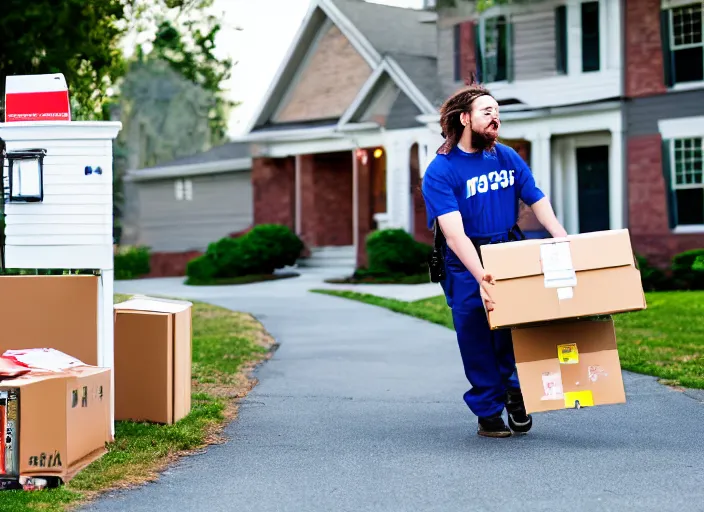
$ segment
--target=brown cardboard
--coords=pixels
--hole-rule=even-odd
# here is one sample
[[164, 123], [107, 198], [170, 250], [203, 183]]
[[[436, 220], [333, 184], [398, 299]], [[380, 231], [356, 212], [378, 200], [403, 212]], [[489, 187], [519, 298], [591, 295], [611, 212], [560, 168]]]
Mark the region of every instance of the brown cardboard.
[[192, 360], [191, 333], [191, 303], [146, 297], [136, 297], [115, 306], [115, 420], [149, 421], [159, 423], [171, 424], [185, 417], [191, 411], [191, 364]]
[[[530, 240], [500, 244], [485, 245], [481, 247], [483, 261], [486, 272], [494, 276], [495, 284], [490, 290], [495, 303], [493, 311], [487, 313], [491, 329], [532, 324], [559, 319], [567, 319], [604, 314], [611, 314], [645, 309], [646, 305], [639, 271], [636, 266], [627, 229], [572, 235], [562, 239]], [[570, 248], [566, 259], [554, 267], [543, 256], [543, 251]], [[546, 280], [561, 276], [567, 279], [570, 269], [576, 281], [571, 283], [554, 279], [549, 285]], [[566, 266], [568, 270], [558, 271]]]
[[[512, 329], [514, 351], [519, 379], [526, 407], [528, 413], [573, 408], [577, 399], [581, 406], [589, 406], [589, 393], [594, 405], [625, 403], [626, 399], [617, 347], [613, 320], [609, 318], [557, 322], [533, 327], [519, 327]], [[548, 382], [561, 383], [562, 393], [557, 392], [551, 399], [545, 399], [549, 394], [546, 388]], [[575, 352], [564, 353], [561, 362], [558, 347], [575, 343], [577, 356], [569, 356]]]
[[79, 471], [106, 453], [106, 443], [112, 442], [110, 410], [110, 369], [85, 366], [55, 373], [35, 372], [13, 379], [6, 379], [0, 382], [0, 388], [5, 389], [15, 388], [19, 390], [19, 469], [22, 476], [60, 477], [66, 483]]
[[0, 323], [3, 335], [0, 339], [0, 354], [10, 349], [53, 348], [76, 358], [88, 365], [97, 365], [98, 325], [98, 276], [88, 275], [42, 276], [0, 276]]

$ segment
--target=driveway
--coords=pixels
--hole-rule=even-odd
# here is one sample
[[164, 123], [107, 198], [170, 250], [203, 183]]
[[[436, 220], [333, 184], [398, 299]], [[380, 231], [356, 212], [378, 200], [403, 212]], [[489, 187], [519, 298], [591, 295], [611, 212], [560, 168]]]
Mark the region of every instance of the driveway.
[[704, 405], [694, 398], [658, 384], [653, 378], [625, 373], [627, 404], [537, 414], [529, 436], [487, 440], [476, 435], [476, 420], [461, 400], [466, 387], [454, 333], [446, 328], [356, 302], [306, 292], [320, 283], [321, 274], [308, 274], [301, 278], [238, 287], [194, 288], [182, 286], [177, 278], [116, 283], [116, 291], [188, 297], [255, 314], [282, 345], [273, 357], [256, 372], [260, 382], [242, 402], [238, 418], [225, 429], [230, 441], [183, 459], [153, 484], [110, 495], [84, 509], [92, 511], [320, 511], [607, 511], [704, 510]]

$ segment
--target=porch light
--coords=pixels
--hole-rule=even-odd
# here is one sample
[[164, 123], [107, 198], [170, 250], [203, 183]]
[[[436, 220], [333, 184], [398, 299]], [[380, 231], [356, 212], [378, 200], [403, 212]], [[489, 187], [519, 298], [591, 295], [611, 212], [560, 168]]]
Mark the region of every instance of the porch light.
[[360, 161], [362, 165], [366, 165], [368, 162], [368, 154], [366, 150], [362, 149], [357, 149], [356, 152], [356, 158]]
[[43, 159], [46, 154], [46, 149], [28, 149], [9, 152], [6, 155], [8, 160], [9, 172], [9, 184], [10, 194], [9, 201], [17, 203], [39, 202], [43, 202]]
[[380, 159], [383, 154], [383, 149], [381, 148], [377, 148], [376, 150], [375, 148], [373, 155], [375, 159]]

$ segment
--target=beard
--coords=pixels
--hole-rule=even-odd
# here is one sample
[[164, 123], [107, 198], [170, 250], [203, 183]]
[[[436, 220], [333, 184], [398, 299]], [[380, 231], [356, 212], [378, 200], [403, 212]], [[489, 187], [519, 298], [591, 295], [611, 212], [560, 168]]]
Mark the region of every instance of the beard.
[[495, 145], [498, 137], [498, 124], [492, 121], [484, 131], [481, 132], [475, 131], [472, 127], [471, 132], [471, 141], [472, 147], [480, 151], [492, 149]]

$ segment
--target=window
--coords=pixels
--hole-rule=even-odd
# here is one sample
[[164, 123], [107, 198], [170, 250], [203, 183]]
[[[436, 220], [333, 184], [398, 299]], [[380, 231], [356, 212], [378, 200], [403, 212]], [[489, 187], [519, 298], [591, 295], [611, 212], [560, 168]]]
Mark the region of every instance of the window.
[[667, 85], [671, 86], [680, 83], [695, 82], [704, 80], [704, 41], [702, 37], [702, 31], [704, 11], [703, 7], [704, 3], [702, 1], [662, 11], [662, 34], [663, 50], [665, 54], [665, 72]]
[[567, 74], [568, 70], [568, 54], [567, 31], [567, 9], [565, 5], [561, 5], [556, 8], [555, 13], [555, 26], [556, 48], [556, 69], [559, 74]]
[[672, 199], [676, 204], [672, 209], [672, 213], [676, 213], [676, 225], [704, 225], [704, 174], [703, 169], [704, 137], [672, 139], [672, 170], [671, 175]]
[[488, 83], [509, 80], [510, 28], [504, 15], [484, 20], [483, 29], [483, 41], [482, 64], [481, 68], [484, 74], [482, 80]]
[[180, 201], [183, 200], [191, 201], [193, 198], [193, 187], [191, 179], [177, 179], [175, 182], [175, 198]]
[[581, 8], [582, 49], [582, 68], [583, 72], [599, 71], [600, 67], [600, 52], [599, 29], [599, 1], [582, 3]]

